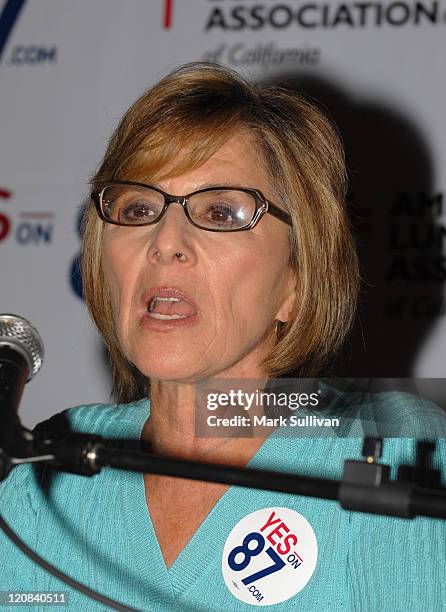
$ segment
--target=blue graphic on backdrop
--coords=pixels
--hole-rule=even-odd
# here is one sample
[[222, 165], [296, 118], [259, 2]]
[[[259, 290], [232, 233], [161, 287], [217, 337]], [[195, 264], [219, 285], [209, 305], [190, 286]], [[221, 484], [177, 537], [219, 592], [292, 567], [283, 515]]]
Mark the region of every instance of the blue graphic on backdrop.
[[6, 0], [0, 13], [0, 62], [3, 57], [3, 63], [17, 66], [22, 65], [44, 65], [57, 63], [58, 48], [53, 45], [17, 44], [10, 48], [8, 54], [5, 53], [9, 40], [24, 6], [27, 0]]
[[[81, 272], [81, 253], [78, 253], [75, 257], [71, 265], [70, 269], [69, 278], [71, 287], [76, 295], [81, 299], [83, 299], [83, 290]], [[79, 238], [81, 238], [81, 229], [84, 210], [82, 207], [79, 212], [76, 225]]]
[[3, 10], [0, 16], [0, 59], [1, 61], [2, 54], [9, 37], [13, 30], [15, 24], [26, 0], [7, 0], [3, 8]]

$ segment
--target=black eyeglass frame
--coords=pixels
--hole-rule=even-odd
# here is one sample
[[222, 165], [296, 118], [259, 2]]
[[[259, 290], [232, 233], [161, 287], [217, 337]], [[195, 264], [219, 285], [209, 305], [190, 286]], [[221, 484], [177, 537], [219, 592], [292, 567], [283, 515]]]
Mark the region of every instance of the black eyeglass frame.
[[[182, 196], [169, 194], [154, 186], [138, 182], [123, 180], [112, 180], [101, 183], [101, 188], [92, 192], [91, 197], [94, 203], [98, 214], [102, 221], [115, 225], [129, 227], [139, 227], [151, 225], [158, 223], [164, 215], [168, 206], [172, 203], [177, 203], [181, 204], [188, 220], [194, 226], [206, 231], [223, 232], [245, 231], [253, 228], [264, 214], [268, 213], [291, 226], [292, 226], [292, 219], [288, 212], [266, 199], [260, 191], [253, 188], [230, 186], [218, 186], [201, 189]], [[256, 208], [253, 217], [248, 225], [238, 228], [220, 230], [222, 229], [204, 227], [193, 221], [189, 213], [187, 203], [189, 198], [194, 195], [204, 192], [221, 190], [230, 191], [240, 191], [251, 194], [255, 198]], [[164, 205], [158, 217], [154, 220], [149, 222], [136, 225], [132, 223], [122, 223], [109, 219], [105, 214], [103, 208], [103, 194], [106, 188], [116, 185], [125, 185], [137, 187], [148, 188], [161, 194], [164, 198]]]

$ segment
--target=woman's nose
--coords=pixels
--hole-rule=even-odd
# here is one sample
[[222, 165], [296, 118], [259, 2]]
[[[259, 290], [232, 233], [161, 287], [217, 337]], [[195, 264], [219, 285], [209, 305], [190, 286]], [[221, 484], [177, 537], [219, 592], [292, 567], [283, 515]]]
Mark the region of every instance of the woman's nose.
[[174, 202], [169, 205], [161, 220], [154, 226], [149, 238], [150, 242], [148, 252], [149, 260], [155, 263], [161, 263], [166, 264], [174, 262], [191, 265], [195, 264], [196, 258], [196, 252], [193, 243], [191, 234], [197, 231], [188, 220], [183, 206], [179, 203]]

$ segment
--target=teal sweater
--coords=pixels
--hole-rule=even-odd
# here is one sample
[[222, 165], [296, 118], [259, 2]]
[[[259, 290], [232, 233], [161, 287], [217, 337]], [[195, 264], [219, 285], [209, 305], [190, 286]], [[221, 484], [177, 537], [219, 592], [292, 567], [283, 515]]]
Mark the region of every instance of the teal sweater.
[[[26, 543], [63, 571], [94, 589], [134, 608], [150, 611], [234, 611], [255, 609], [231, 595], [222, 576], [222, 553], [228, 534], [243, 517], [262, 508], [283, 507], [298, 511], [310, 524], [317, 538], [318, 558], [314, 574], [302, 590], [284, 602], [268, 606], [269, 610], [384, 612], [405, 610], [438, 612], [446, 609], [446, 521], [423, 518], [409, 520], [344, 511], [337, 502], [236, 487], [229, 488], [169, 569], [165, 566], [146, 504], [143, 475], [106, 469], [91, 478], [47, 470], [39, 470], [25, 465], [16, 468], [0, 486], [0, 512]], [[344, 458], [360, 458], [362, 440], [358, 437], [297, 438], [281, 436], [279, 430], [263, 444], [250, 463], [250, 467], [287, 471], [333, 478], [341, 478]], [[0, 534], [0, 591], [68, 591], [69, 606], [20, 606], [24, 609], [93, 611], [108, 609], [69, 588], [28, 560], [7, 538]], [[139, 438], [149, 412], [149, 402], [145, 400], [133, 404], [83, 406], [65, 411], [73, 430], [95, 432], [105, 437]], [[413, 462], [415, 443], [412, 438], [385, 440], [382, 462], [394, 465]], [[446, 455], [443, 439], [436, 452], [436, 463], [445, 469]], [[400, 409], [405, 402], [390, 395], [390, 402]]]

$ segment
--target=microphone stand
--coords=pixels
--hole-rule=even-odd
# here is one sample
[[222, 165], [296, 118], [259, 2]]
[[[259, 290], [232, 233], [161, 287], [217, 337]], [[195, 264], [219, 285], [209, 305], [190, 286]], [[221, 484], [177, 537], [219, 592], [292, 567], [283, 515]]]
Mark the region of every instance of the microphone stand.
[[429, 456], [435, 449], [435, 443], [418, 441], [417, 466], [400, 466], [397, 480], [390, 479], [390, 466], [379, 462], [382, 452], [383, 442], [382, 438], [365, 437], [362, 452], [364, 459], [360, 460], [349, 459], [344, 462], [343, 476], [341, 480], [305, 476], [280, 472], [248, 468], [237, 468], [223, 465], [180, 460], [122, 448], [123, 440], [104, 439], [99, 436], [79, 433], [53, 434], [34, 432], [34, 455], [20, 459], [10, 458], [0, 451], [0, 480], [18, 463], [29, 462], [44, 463], [56, 469], [88, 476], [96, 475], [103, 467], [206, 481], [339, 501], [342, 509], [407, 518], [413, 518], [420, 515], [446, 520], [446, 488], [440, 486], [441, 474], [429, 468]]

